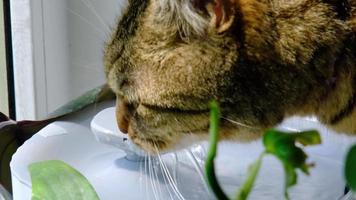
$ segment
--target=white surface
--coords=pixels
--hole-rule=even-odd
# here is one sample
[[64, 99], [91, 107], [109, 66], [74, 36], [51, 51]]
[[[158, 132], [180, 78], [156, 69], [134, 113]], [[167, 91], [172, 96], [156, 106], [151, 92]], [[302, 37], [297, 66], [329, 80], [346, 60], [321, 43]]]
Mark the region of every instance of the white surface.
[[66, 134], [68, 134], [68, 132], [65, 128], [61, 128], [63, 127], [55, 123], [51, 123], [53, 124], [49, 124], [46, 128], [46, 131], [42, 131], [38, 133], [37, 134], [45, 138], [49, 137], [65, 135]]
[[60, 106], [80, 95], [86, 91], [104, 83], [105, 83], [102, 62], [102, 56], [105, 42], [110, 34], [110, 29], [121, 14], [128, 0], [13, 0], [11, 4], [14, 59], [15, 82], [17, 117], [19, 120], [24, 119], [36, 119], [43, 118]]
[[[200, 146], [174, 153], [165, 154], [161, 156], [162, 164], [158, 158], [148, 157], [146, 162], [133, 162], [125, 159], [125, 153], [113, 146], [98, 143], [89, 129], [89, 122], [92, 115], [86, 115], [80, 114], [70, 120], [75, 122], [56, 122], [54, 126], [44, 129], [20, 148], [14, 156], [11, 165], [14, 181], [14, 200], [21, 200], [30, 199], [29, 192], [30, 178], [26, 167], [31, 163], [43, 160], [54, 159], [60, 159], [72, 165], [86, 176], [93, 185], [102, 200], [121, 199], [213, 199], [208, 192], [202, 176], [202, 169], [205, 152], [205, 148]], [[344, 185], [342, 167], [345, 151], [351, 143], [355, 142], [355, 138], [351, 138], [341, 135], [335, 135], [315, 122], [299, 118], [295, 118], [287, 121], [283, 125], [283, 129], [304, 129], [316, 128], [322, 131], [323, 145], [309, 148], [310, 161], [316, 162], [316, 167], [311, 170], [311, 176], [307, 177], [300, 174], [298, 186], [291, 188], [290, 193], [292, 199], [311, 200], [317, 199], [322, 200], [338, 199], [343, 193]], [[216, 170], [220, 181], [228, 194], [234, 195], [240, 185], [245, 178], [248, 165], [255, 159], [262, 150], [261, 142], [257, 141], [249, 144], [220, 143], [219, 147]], [[255, 187], [250, 199], [283, 199], [283, 185], [284, 177], [281, 165], [273, 157], [267, 157], [263, 162], [263, 166]], [[116, 131], [114, 109], [107, 109], [98, 114], [96, 119], [106, 119], [96, 125], [105, 124], [97, 130], [107, 130], [102, 133], [113, 135]], [[47, 135], [50, 131], [52, 136], [44, 138], [43, 134]], [[163, 170], [162, 162], [165, 163], [167, 171]], [[63, 132], [64, 128], [68, 134], [54, 134]]]
[[123, 133], [119, 130], [115, 121], [113, 121], [113, 117], [115, 113], [115, 107], [111, 107], [102, 111], [94, 117], [90, 124], [92, 132], [94, 133], [95, 137], [99, 142], [110, 145], [114, 146], [122, 150], [127, 154], [126, 158], [133, 161], [135, 160], [138, 161], [143, 160], [146, 153], [134, 144], [128, 139], [128, 135]]

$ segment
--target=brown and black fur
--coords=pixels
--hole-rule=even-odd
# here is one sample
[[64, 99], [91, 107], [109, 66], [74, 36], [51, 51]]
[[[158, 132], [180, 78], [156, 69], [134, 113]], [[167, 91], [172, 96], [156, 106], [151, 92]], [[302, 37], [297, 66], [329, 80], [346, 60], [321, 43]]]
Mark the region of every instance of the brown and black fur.
[[[149, 151], [155, 150], [155, 146], [163, 150], [173, 148], [190, 136], [200, 138], [207, 135], [209, 110], [209, 102], [214, 99], [220, 103], [222, 114], [221, 136], [226, 139], [234, 139], [246, 141], [260, 137], [264, 129], [274, 126], [282, 121], [286, 117], [294, 115], [316, 115], [320, 121], [340, 132], [352, 134], [356, 134], [356, 87], [356, 0], [174, 0], [131, 0], [126, 13], [118, 24], [111, 41], [107, 44], [104, 62], [108, 81], [118, 97], [118, 109], [117, 116], [120, 129], [127, 133], [134, 142]], [[179, 7], [190, 5], [186, 12], [180, 12]]]

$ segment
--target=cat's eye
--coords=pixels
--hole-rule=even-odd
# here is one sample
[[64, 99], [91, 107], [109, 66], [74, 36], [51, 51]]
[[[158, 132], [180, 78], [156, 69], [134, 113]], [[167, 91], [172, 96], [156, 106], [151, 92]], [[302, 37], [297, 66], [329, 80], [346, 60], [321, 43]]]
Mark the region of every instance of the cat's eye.
[[178, 113], [191, 114], [204, 114], [209, 113], [209, 110], [207, 109], [200, 110], [196, 109], [186, 109], [177, 107], [161, 106], [146, 104], [141, 104], [141, 105], [149, 109], [153, 110], [157, 112], [171, 113], [175, 113], [180, 114]]

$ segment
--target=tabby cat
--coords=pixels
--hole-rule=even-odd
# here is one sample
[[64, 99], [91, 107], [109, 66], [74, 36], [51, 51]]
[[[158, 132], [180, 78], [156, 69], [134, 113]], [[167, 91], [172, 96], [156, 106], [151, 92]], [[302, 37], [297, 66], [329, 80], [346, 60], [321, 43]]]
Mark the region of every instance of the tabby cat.
[[117, 95], [117, 120], [120, 129], [129, 135], [132, 141], [148, 151], [176, 149], [182, 145], [206, 138], [209, 125], [209, 102], [214, 99], [219, 102], [221, 109], [221, 127], [220, 138], [225, 139], [235, 139], [239, 141], [249, 141], [260, 137], [264, 130], [279, 123], [286, 117], [294, 115], [315, 115], [323, 123], [340, 132], [352, 134], [356, 134], [356, 61], [356, 0], [129, 0], [129, 5], [106, 47], [104, 62], [108, 83]]

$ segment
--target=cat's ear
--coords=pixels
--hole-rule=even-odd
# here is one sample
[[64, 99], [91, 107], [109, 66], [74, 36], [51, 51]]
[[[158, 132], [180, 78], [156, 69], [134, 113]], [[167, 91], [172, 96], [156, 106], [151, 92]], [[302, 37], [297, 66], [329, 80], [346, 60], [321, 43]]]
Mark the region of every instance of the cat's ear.
[[200, 6], [201, 8], [203, 4], [205, 8], [210, 16], [210, 27], [214, 29], [219, 33], [222, 33], [230, 29], [234, 23], [236, 11], [236, 0], [196, 0]]

